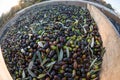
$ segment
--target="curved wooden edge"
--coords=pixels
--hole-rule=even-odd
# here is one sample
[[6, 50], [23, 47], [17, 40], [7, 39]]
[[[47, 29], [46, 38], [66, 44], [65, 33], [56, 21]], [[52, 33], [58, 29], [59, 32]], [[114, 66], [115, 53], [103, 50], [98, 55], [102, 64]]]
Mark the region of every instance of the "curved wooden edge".
[[13, 80], [7, 68], [3, 58], [1, 50], [1, 45], [0, 48], [0, 80]]
[[120, 63], [119, 65], [120, 61], [120, 38], [118, 34], [117, 34], [115, 29], [111, 22], [108, 19], [103, 13], [94, 6], [93, 6], [89, 4], [88, 3], [87, 7], [90, 12], [91, 16], [93, 17], [99, 28], [99, 31], [101, 35], [103, 41], [103, 45], [106, 49], [106, 53], [104, 54], [102, 67], [101, 76], [100, 75], [101, 80], [119, 80], [120, 78]]
[[[87, 7], [90, 12], [92, 16], [96, 22], [99, 28], [99, 31], [101, 35], [103, 42], [103, 44], [106, 48], [106, 52], [103, 59], [102, 71], [101, 76], [101, 80], [119, 80], [120, 78], [120, 68], [119, 64], [120, 58], [119, 59], [120, 55], [120, 54], [117, 53], [120, 53], [120, 38], [117, 34], [114, 28], [113, 29], [113, 25], [110, 22], [105, 16], [102, 12], [95, 7], [91, 5], [88, 4]], [[12, 79], [8, 71], [6, 66], [1, 52], [0, 53], [0, 80], [12, 80]], [[50, 2], [49, 0], [49, 4], [51, 3], [52, 4], [60, 3], [74, 5], [82, 6], [86, 7], [86, 4], [88, 3], [84, 3], [84, 1], [74, 0], [76, 1], [72, 0], [68, 1], [68, 0], [66, 2], [66, 0], [62, 2], [62, 0], [60, 1], [55, 1], [57, 2], [52, 1]], [[29, 10], [30, 8], [35, 7], [35, 5], [31, 7], [23, 10], [24, 11], [17, 14], [15, 15], [18, 17], [20, 16]], [[48, 5], [47, 1], [42, 3], [36, 4], [36, 6], [40, 6], [41, 4], [46, 5]], [[13, 20], [12, 20], [13, 22], [16, 18]], [[7, 28], [6, 26], [5, 30]], [[4, 29], [3, 30], [4, 32]]]

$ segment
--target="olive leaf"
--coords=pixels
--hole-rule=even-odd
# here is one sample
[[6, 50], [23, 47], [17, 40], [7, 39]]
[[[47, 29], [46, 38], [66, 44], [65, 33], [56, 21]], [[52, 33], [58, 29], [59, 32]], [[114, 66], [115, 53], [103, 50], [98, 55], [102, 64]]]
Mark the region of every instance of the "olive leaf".
[[58, 45], [56, 51], [59, 56], [59, 52]]
[[52, 70], [53, 66], [54, 65], [50, 66], [49, 70], [48, 68], [48, 73]]
[[57, 62], [55, 61], [52, 62], [47, 64], [46, 67], [49, 67], [55, 64]]
[[81, 35], [81, 33], [79, 29], [75, 31], [80, 35]]
[[94, 45], [94, 36], [91, 41], [91, 47], [95, 46]]
[[79, 20], [75, 19], [74, 25], [75, 23], [77, 25]]
[[84, 33], [88, 33], [87, 32], [84, 26], [83, 27]]
[[41, 65], [42, 66], [46, 63], [48, 59], [45, 58], [47, 57], [45, 57], [42, 62]]
[[31, 61], [28, 66], [28, 69], [32, 69], [33, 65], [33, 61]]
[[30, 28], [32, 32], [32, 33], [36, 33], [34, 29], [32, 28], [34, 27], [30, 27]]
[[106, 52], [105, 48], [102, 48], [101, 56], [103, 57], [104, 53]]
[[96, 70], [92, 70], [91, 69], [90, 74], [93, 74], [101, 70], [102, 69], [98, 69]]
[[67, 18], [66, 23], [68, 22], [72, 22], [72, 20], [68, 19]]
[[22, 73], [22, 78], [24, 79], [26, 77], [24, 69]]
[[38, 57], [41, 63], [42, 63], [41, 53], [38, 51], [37, 50], [36, 54]]
[[45, 32], [46, 31], [42, 31], [42, 33], [37, 37], [41, 38], [41, 37]]
[[36, 58], [36, 53], [34, 53], [33, 56], [32, 61], [34, 62]]
[[39, 47], [43, 47], [44, 46], [42, 42], [40, 41], [39, 40], [38, 45]]
[[67, 27], [63, 24], [64, 23], [59, 22], [55, 22], [58, 24], [59, 24], [64, 28], [69, 28]]
[[92, 54], [91, 58], [92, 57], [94, 56], [93, 51], [89, 46], [89, 50], [90, 50]]
[[92, 62], [89, 69], [91, 69], [91, 68], [97, 60], [97, 58], [95, 58]]
[[58, 61], [61, 61], [63, 58], [63, 50], [61, 49], [59, 54], [58, 57]]
[[27, 69], [29, 74], [33, 77], [37, 77], [36, 76], [30, 69]]
[[46, 74], [38, 74], [40, 75], [36, 78], [40, 79], [44, 77], [45, 77]]
[[27, 69], [29, 74], [33, 77], [37, 77], [36, 76], [31, 70], [33, 66], [33, 62], [32, 60], [29, 64]]
[[41, 36], [46, 32], [44, 31], [42, 31]]
[[69, 52], [69, 48], [67, 46], [66, 49], [67, 56], [69, 59], [70, 53]]

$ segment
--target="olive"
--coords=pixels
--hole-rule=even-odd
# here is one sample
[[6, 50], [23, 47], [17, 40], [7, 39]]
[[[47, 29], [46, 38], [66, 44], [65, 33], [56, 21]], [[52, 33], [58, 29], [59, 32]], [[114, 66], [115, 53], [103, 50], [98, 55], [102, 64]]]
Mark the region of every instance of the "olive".
[[64, 76], [67, 77], [72, 77], [72, 74], [70, 73], [64, 73]]
[[50, 78], [48, 77], [44, 80], [50, 80]]
[[77, 61], [74, 61], [73, 65], [74, 69], [77, 69], [78, 66]]
[[78, 69], [76, 72], [77, 75], [80, 75], [81, 73]]
[[29, 39], [29, 36], [27, 35], [25, 35], [25, 39]]
[[33, 48], [35, 48], [35, 49], [39, 46], [36, 44], [37, 43], [33, 44]]
[[72, 78], [68, 78], [68, 80], [75, 80]]
[[92, 79], [97, 77], [96, 76], [94, 73], [92, 76], [91, 74], [91, 77]]
[[63, 76], [63, 75], [59, 73], [57, 76], [60, 78], [64, 77]]
[[74, 53], [73, 56], [74, 59], [78, 58], [77, 57], [77, 53]]
[[33, 47], [34, 43], [35, 42], [30, 42], [30, 47]]
[[56, 65], [55, 65], [54, 68], [56, 70], [57, 70], [61, 67]]
[[49, 43], [47, 41], [43, 47], [43, 49], [45, 49], [49, 47]]
[[79, 70], [83, 73], [85, 73], [85, 69], [83, 68], [82, 68]]
[[63, 61], [68, 62], [71, 60], [68, 58], [63, 58]]
[[58, 48], [56, 46], [52, 45], [50, 46], [52, 50], [56, 50]]
[[58, 57], [59, 56], [55, 55], [53, 57], [56, 61]]
[[54, 70], [49, 74], [53, 76], [57, 73], [54, 71]]
[[62, 48], [63, 46], [63, 44], [61, 43], [56, 45], [59, 47], [57, 48]]
[[84, 74], [83, 72], [81, 75], [82, 78], [85, 78], [86, 76], [85, 72]]
[[70, 68], [66, 68], [65, 71], [68, 72], [72, 72], [72, 69]]
[[56, 80], [60, 80], [60, 78], [56, 75], [54, 75], [54, 79]]
[[46, 53], [49, 53], [50, 51], [50, 49], [48, 47], [46, 50]]
[[56, 52], [52, 50], [52, 52], [51, 50], [48, 56], [49, 58], [53, 57], [53, 56], [55, 53]]
[[62, 69], [64, 69], [69, 65], [66, 64], [64, 65], [62, 65]]

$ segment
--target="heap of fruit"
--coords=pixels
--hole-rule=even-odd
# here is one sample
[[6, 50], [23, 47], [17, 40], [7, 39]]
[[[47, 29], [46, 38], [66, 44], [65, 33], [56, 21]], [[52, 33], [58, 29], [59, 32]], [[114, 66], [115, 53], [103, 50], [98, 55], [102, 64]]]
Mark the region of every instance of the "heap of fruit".
[[12, 25], [9, 26], [11, 26], [9, 30], [4, 37], [2, 44], [2, 50], [5, 61], [9, 71], [14, 80], [99, 80], [99, 76], [101, 68], [102, 61], [102, 57], [105, 51], [105, 50], [102, 45], [102, 42], [101, 37], [98, 31], [98, 28], [96, 24], [90, 14], [88, 10], [82, 7], [78, 7], [69, 5], [64, 5], [60, 4], [58, 5], [49, 5], [41, 7], [37, 7], [27, 12], [23, 15]]

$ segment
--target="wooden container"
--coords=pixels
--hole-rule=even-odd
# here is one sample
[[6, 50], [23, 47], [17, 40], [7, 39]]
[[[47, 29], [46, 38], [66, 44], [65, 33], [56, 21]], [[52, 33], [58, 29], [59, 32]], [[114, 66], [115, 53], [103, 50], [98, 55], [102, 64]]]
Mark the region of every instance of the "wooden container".
[[[100, 80], [119, 80], [120, 78], [120, 63], [119, 65], [120, 59], [120, 37], [117, 32], [113, 25], [112, 24], [104, 14], [97, 8], [92, 4], [91, 4], [87, 1], [70, 0], [62, 0], [60, 1], [48, 1], [39, 3], [26, 8], [17, 13], [14, 18], [9, 21], [0, 32], [0, 39], [5, 35], [3, 35], [7, 30], [9, 28], [9, 24], [10, 26], [20, 15], [24, 15], [24, 13], [35, 7], [40, 6], [51, 4], [51, 5], [58, 4], [74, 5], [79, 6], [86, 7], [89, 11], [91, 15], [94, 19], [97, 24], [99, 29], [99, 34], [100, 32], [103, 41], [103, 45], [106, 49], [106, 53], [104, 55], [103, 59], [102, 70], [100, 76]], [[2, 54], [2, 52], [0, 52], [0, 80], [12, 80], [12, 78], [9, 73], [9, 72], [6, 67]]]

